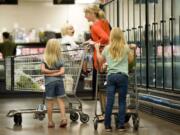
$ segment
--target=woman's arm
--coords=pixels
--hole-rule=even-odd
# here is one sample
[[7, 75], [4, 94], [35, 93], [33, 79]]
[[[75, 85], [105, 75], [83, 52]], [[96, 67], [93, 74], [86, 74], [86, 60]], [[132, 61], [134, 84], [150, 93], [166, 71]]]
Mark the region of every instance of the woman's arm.
[[102, 56], [99, 50], [100, 44], [95, 44], [95, 48], [97, 52], [97, 58], [99, 62], [103, 63], [105, 61], [105, 57], [104, 59], [103, 54]]
[[46, 68], [44, 63], [42, 63], [41, 66], [41, 72], [44, 74], [49, 74], [58, 72], [60, 70], [50, 70]]
[[57, 71], [57, 72], [45, 74], [43, 75], [47, 76], [59, 76], [63, 75], [65, 70], [64, 67], [62, 67], [58, 70]]

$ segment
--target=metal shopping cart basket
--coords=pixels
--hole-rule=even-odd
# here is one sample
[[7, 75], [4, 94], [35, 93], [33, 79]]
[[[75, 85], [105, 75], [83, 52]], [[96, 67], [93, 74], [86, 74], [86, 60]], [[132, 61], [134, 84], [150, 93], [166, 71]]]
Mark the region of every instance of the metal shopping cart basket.
[[[6, 62], [6, 66], [9, 67], [9, 66], [14, 68], [12, 68], [6, 69], [6, 79], [10, 78], [8, 72], [10, 72], [14, 74], [14, 75], [10, 80], [12, 81], [7, 81], [6, 85], [7, 89], [12, 89], [12, 87], [14, 91], [29, 91], [42, 92], [44, 88], [44, 78], [40, 70], [40, 65], [42, 60], [43, 54], [33, 54], [35, 55], [18, 56], [11, 58], [7, 59]], [[70, 119], [73, 121], [77, 121], [80, 115], [80, 121], [83, 123], [87, 123], [89, 120], [89, 116], [83, 112], [82, 108], [82, 104], [80, 100], [76, 95], [76, 90], [78, 83], [82, 67], [82, 65], [84, 58], [84, 52], [86, 52], [82, 49], [77, 49], [75, 50], [68, 50], [62, 51], [62, 56], [63, 54], [65, 72], [64, 79], [64, 83], [66, 94], [67, 95], [65, 99], [66, 107], [66, 112], [70, 112]], [[19, 109], [11, 110], [7, 113], [7, 117], [14, 117], [14, 121], [15, 125], [21, 125], [22, 121], [22, 114], [25, 113], [33, 113], [35, 119], [43, 120], [47, 111], [45, 104], [45, 99], [43, 96], [43, 103], [38, 105], [37, 108], [33, 109]], [[54, 107], [53, 112], [59, 112], [60, 110], [55, 108]], [[13, 66], [9, 64], [12, 64], [13, 61]]]
[[[139, 124], [138, 106], [138, 94], [136, 84], [136, 72], [135, 67], [129, 72], [129, 76], [128, 93], [126, 99], [126, 110], [125, 123], [129, 121], [130, 117], [132, 117], [133, 122], [133, 126], [134, 130], [138, 130]], [[106, 100], [106, 83], [107, 74], [106, 72], [102, 73], [99, 73], [98, 71], [97, 76], [96, 93], [96, 98], [95, 113], [94, 124], [94, 128], [96, 131], [98, 127], [98, 123], [103, 121], [104, 116], [105, 112]], [[114, 119], [116, 127], [118, 126], [118, 93], [116, 93], [115, 98], [114, 104], [113, 106], [112, 115], [114, 115]], [[98, 103], [98, 99], [99, 99], [101, 112], [103, 114], [97, 114]]]

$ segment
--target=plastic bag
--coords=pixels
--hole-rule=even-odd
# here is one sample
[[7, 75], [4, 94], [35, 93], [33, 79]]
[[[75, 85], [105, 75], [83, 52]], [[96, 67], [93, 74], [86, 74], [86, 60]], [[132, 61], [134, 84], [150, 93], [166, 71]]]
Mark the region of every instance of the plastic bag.
[[65, 92], [68, 93], [73, 93], [73, 87], [74, 81], [71, 75], [65, 75], [64, 79], [63, 82], [64, 80], [64, 84]]

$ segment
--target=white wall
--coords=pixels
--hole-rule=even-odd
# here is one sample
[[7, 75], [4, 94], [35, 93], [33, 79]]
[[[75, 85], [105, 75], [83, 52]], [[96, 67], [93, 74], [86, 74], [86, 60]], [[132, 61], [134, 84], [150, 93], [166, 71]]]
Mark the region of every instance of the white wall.
[[83, 31], [88, 30], [88, 23], [84, 16], [84, 12], [83, 11], [85, 6], [88, 6], [86, 5], [53, 5], [51, 1], [47, 2], [39, 2], [27, 1], [23, 2], [20, 1], [18, 5], [13, 6], [5, 5], [0, 5], [0, 32], [4, 30], [12, 31], [13, 27], [16, 25], [27, 30], [32, 29], [30, 28], [40, 29], [44, 29], [47, 27], [51, 27], [51, 29], [60, 30], [61, 26], [66, 22], [68, 21], [75, 26], [76, 34]]

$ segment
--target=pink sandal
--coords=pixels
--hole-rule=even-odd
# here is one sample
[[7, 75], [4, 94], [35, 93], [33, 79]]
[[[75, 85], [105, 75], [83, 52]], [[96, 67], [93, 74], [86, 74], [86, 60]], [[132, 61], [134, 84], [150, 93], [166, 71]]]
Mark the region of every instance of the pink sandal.
[[48, 128], [54, 128], [55, 126], [54, 122], [48, 122]]
[[60, 126], [58, 127], [65, 128], [67, 125], [67, 119], [63, 119], [62, 121], [61, 119]]

